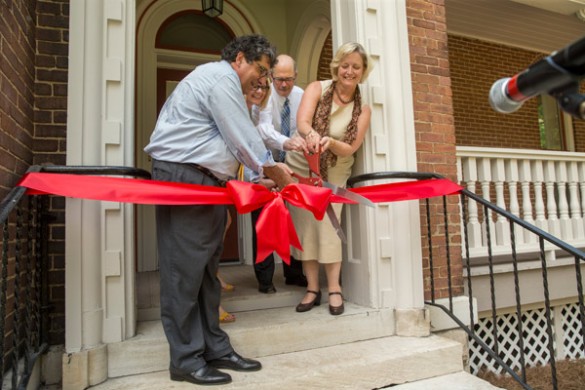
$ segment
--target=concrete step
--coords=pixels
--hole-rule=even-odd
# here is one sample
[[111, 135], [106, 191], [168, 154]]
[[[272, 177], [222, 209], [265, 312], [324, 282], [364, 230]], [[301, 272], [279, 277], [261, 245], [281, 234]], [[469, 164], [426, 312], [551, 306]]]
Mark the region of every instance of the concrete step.
[[[331, 316], [328, 312], [328, 307], [325, 303], [306, 313], [296, 313], [293, 307], [238, 312], [236, 322], [222, 325], [230, 337], [233, 346], [241, 355], [258, 358], [338, 345], [390, 336], [394, 334], [394, 315], [392, 310], [367, 308], [350, 303], [345, 303], [345, 313], [340, 316]], [[160, 321], [146, 321], [138, 324], [137, 336], [122, 342], [108, 344], [108, 374], [109, 378], [164, 370], [168, 369], [169, 359], [168, 344]]]
[[[408, 383], [402, 388], [406, 390], [435, 388], [442, 389], [493, 389], [487, 383], [463, 373], [461, 353], [461, 345], [454, 341], [435, 336], [417, 338], [389, 336], [335, 345], [317, 347], [291, 352], [260, 356], [263, 367], [262, 371], [251, 373], [229, 372], [233, 379], [233, 383], [222, 386], [222, 389], [251, 389], [255, 390], [270, 389], [376, 389]], [[153, 389], [190, 389], [194, 386], [187, 383], [170, 381], [165, 361], [165, 367], [156, 372], [114, 378], [92, 388], [97, 390], [132, 389], [138, 390]], [[308, 334], [297, 329], [291, 331], [290, 326], [286, 329], [289, 334], [302, 333], [304, 337], [318, 345], [321, 334]], [[339, 330], [344, 326], [341, 321], [334, 320], [328, 327], [330, 334], [332, 329]], [[271, 336], [259, 335], [261, 345], [271, 344]], [[138, 359], [140, 356], [135, 355], [127, 359]], [[426, 380], [430, 382], [416, 382]]]

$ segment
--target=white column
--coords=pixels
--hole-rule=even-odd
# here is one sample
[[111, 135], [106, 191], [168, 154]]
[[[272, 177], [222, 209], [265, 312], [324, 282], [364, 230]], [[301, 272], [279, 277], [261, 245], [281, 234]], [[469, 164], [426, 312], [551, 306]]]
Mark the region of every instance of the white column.
[[[106, 350], [105, 343], [123, 340], [134, 335], [133, 213], [133, 206], [114, 203], [68, 199], [66, 205], [66, 354], [63, 360], [63, 388], [83, 388], [100, 382], [107, 378]], [[68, 120], [67, 125], [67, 165], [120, 165], [133, 166], [133, 148], [134, 128], [133, 124], [134, 22], [135, 0], [70, 0]]]
[[[404, 0], [387, 2], [359, 0], [352, 1], [332, 0], [333, 51], [342, 43], [352, 40], [362, 43], [373, 59], [373, 71], [365, 86], [365, 99], [372, 108], [371, 125], [361, 152], [357, 158], [354, 173], [381, 171], [417, 171], [416, 146], [414, 129], [406, 5]], [[382, 206], [381, 212], [352, 206], [349, 212], [352, 226], [359, 226], [365, 234], [357, 235], [348, 245], [348, 263], [345, 272], [368, 272], [370, 301], [375, 306], [422, 313], [424, 302], [422, 275], [422, 258], [418, 202], [400, 202]], [[344, 284], [344, 292], [353, 295], [363, 294], [364, 286]]]

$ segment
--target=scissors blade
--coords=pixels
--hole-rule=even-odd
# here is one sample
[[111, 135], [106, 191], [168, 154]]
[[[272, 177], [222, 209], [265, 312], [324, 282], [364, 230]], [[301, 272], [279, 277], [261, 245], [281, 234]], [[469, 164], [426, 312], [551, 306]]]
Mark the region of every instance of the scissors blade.
[[331, 204], [329, 204], [326, 210], [328, 216], [338, 236], [344, 244], [347, 242], [346, 237], [340, 225], [339, 221]]
[[333, 194], [337, 195], [356, 202], [363, 205], [371, 207], [375, 207], [375, 204], [371, 201], [363, 196], [356, 193], [330, 183], [323, 180], [323, 186], [331, 189]]

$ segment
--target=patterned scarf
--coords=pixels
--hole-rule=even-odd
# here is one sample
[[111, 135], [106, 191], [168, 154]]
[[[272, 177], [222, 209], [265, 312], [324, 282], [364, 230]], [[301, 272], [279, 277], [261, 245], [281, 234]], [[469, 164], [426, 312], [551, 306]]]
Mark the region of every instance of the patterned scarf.
[[[323, 95], [319, 101], [313, 118], [312, 125], [313, 129], [322, 137], [329, 136], [330, 115], [331, 113], [333, 98], [336, 83], [334, 80], [328, 89]], [[357, 86], [354, 97], [354, 105], [352, 113], [352, 117], [349, 123], [342, 142], [350, 144], [356, 139], [357, 133], [357, 124], [359, 116], [361, 113], [361, 95], [359, 86]], [[327, 172], [329, 167], [335, 167], [337, 160], [337, 156], [329, 150], [320, 155], [320, 173], [323, 180], [327, 180]]]

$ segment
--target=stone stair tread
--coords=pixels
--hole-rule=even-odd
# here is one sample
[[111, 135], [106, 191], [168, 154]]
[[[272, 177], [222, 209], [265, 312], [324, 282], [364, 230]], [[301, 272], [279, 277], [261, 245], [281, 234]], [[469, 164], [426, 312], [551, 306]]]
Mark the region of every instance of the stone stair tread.
[[[264, 368], [259, 372], [247, 373], [228, 371], [234, 380], [231, 384], [222, 386], [222, 389], [320, 389], [324, 388], [347, 389], [372, 389], [462, 372], [461, 345], [457, 342], [436, 336], [422, 337], [407, 337], [391, 336], [294, 352], [278, 354], [259, 358]], [[170, 381], [168, 371], [164, 370], [151, 373], [114, 378], [94, 387], [101, 390], [128, 389], [173, 389], [192, 388], [192, 384]], [[447, 387], [453, 390], [457, 387]]]
[[[241, 312], [237, 313], [237, 322], [222, 325], [230, 337], [233, 347], [243, 355], [256, 358], [273, 355], [341, 344], [393, 335], [395, 329], [387, 324], [393, 324], [393, 310], [369, 308], [346, 302], [346, 312], [340, 316], [330, 316], [327, 305], [321, 305], [306, 313], [296, 313], [293, 307], [289, 307]], [[168, 365], [168, 345], [160, 321], [146, 321], [138, 323], [136, 336], [122, 342], [108, 344], [108, 369], [109, 377], [116, 377], [162, 370]]]
[[501, 389], [501, 388], [494, 386], [488, 382], [466, 372], [462, 371], [460, 372], [422, 380], [404, 384], [393, 387], [393, 390], [420, 390], [437, 389], [460, 390], [486, 390]]

